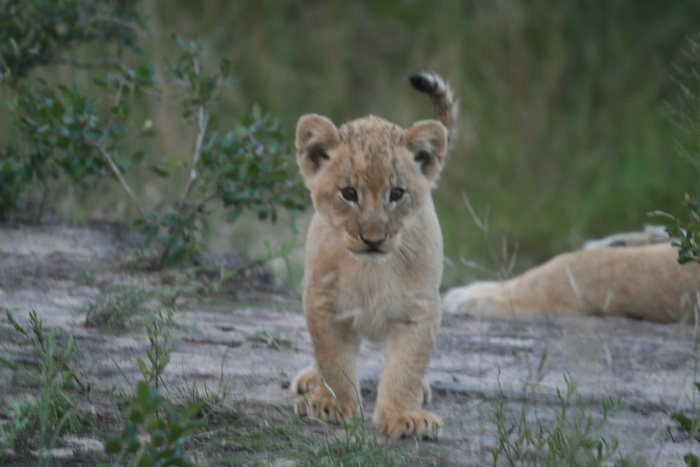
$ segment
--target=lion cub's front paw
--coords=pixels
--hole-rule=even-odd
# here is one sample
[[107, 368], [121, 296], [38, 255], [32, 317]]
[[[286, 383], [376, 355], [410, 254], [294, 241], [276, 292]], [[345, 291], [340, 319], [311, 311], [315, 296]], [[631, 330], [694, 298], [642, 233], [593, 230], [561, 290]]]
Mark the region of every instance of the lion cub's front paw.
[[389, 438], [394, 439], [401, 437], [409, 437], [436, 439], [438, 437], [442, 423], [441, 418], [430, 412], [418, 410], [419, 411], [403, 411], [381, 410], [377, 409], [374, 415], [374, 424], [380, 432], [389, 436]]
[[352, 400], [338, 400], [323, 387], [318, 387], [315, 391], [307, 396], [300, 398], [295, 405], [295, 414], [300, 417], [305, 416], [314, 417], [324, 421], [342, 424], [350, 422], [351, 418], [358, 414], [360, 409], [358, 401]]
[[358, 401], [353, 399], [347, 400], [336, 398], [321, 381], [321, 379], [315, 366], [311, 365], [298, 373], [294, 378], [291, 384], [292, 390], [298, 394], [305, 396], [301, 398], [296, 402], [294, 411], [297, 416], [306, 416], [315, 417], [324, 421], [339, 423], [349, 422], [352, 417], [359, 413], [359, 405]]

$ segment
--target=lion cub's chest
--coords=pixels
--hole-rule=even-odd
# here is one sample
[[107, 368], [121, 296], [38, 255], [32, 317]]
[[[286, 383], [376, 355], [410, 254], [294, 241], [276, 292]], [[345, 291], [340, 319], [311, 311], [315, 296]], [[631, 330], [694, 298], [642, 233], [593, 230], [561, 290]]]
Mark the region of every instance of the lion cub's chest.
[[377, 265], [354, 264], [337, 271], [338, 280], [334, 282], [332, 292], [337, 321], [351, 320], [353, 326], [363, 337], [375, 341], [382, 341], [393, 322], [409, 322], [425, 319], [430, 313], [430, 296], [438, 294], [429, 291], [417, 283], [409, 284], [390, 263]]

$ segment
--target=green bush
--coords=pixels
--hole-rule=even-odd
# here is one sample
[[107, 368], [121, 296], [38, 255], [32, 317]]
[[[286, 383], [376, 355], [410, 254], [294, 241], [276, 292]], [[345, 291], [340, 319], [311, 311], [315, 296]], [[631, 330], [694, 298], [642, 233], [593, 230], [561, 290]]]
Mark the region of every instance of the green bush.
[[[225, 210], [227, 222], [234, 222], [244, 210], [252, 210], [263, 220], [277, 221], [279, 207], [293, 212], [306, 207], [307, 195], [298, 177], [291, 175], [294, 157], [290, 157], [289, 136], [282, 129], [279, 121], [264, 114], [258, 106], [234, 122], [223, 123], [214, 109], [221, 90], [231, 86], [230, 61], [222, 60], [214, 72], [208, 74], [202, 67], [203, 43], [172, 36], [180, 49], [164, 76], [156, 76], [152, 64], [129, 67], [121, 57], [123, 49], [136, 47], [135, 30], [140, 28], [137, 1], [109, 2], [111, 8], [99, 8], [90, 1], [3, 2], [0, 6], [0, 24], [5, 25], [8, 43], [0, 49], [0, 79], [10, 94], [9, 104], [15, 139], [0, 149], [0, 217], [6, 216], [19, 205], [22, 196], [34, 184], [60, 178], [87, 189], [106, 176], [116, 180], [138, 213], [136, 224], [157, 252], [156, 268], [184, 261], [202, 247], [207, 217], [217, 203]], [[195, 135], [189, 159], [178, 154], [159, 157], [150, 156], [136, 143], [153, 134], [152, 120], [137, 121], [132, 110], [143, 105], [151, 96], [178, 103], [184, 121], [193, 127]], [[129, 172], [146, 166], [158, 176], [184, 180], [180, 196], [159, 201], [157, 209], [149, 209], [138, 197], [126, 176]], [[95, 88], [85, 89], [32, 77], [34, 68], [54, 63], [68, 63], [80, 67], [106, 66], [105, 76], [92, 79]], [[115, 59], [90, 64], [63, 56], [79, 44], [97, 46], [116, 45]], [[46, 28], [24, 25], [30, 19], [38, 24], [46, 23]]]

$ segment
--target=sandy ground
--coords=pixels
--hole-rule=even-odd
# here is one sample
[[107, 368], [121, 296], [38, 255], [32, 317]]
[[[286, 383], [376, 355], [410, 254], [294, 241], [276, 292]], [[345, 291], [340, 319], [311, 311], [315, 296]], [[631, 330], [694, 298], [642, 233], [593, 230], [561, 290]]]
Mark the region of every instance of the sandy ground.
[[[493, 422], [493, 401], [500, 398], [515, 422], [525, 408], [532, 426], [547, 425], [561, 408], [555, 389], [566, 390], [565, 375], [575, 380], [584, 400], [579, 406], [598, 418], [602, 401], [620, 396], [624, 408], [610, 416], [600, 436], [619, 438], [618, 456], [628, 456], [643, 466], [683, 466], [683, 455], [693, 447], [687, 436], [667, 428], [673, 423], [668, 415], [678, 408], [689, 410], [697, 368], [693, 357], [695, 330], [689, 325], [662, 325], [624, 319], [573, 318], [545, 315], [519, 319], [477, 319], [447, 315], [444, 321], [428, 374], [435, 396], [430, 408], [446, 420], [440, 442], [427, 444], [429, 450], [439, 451], [439, 458], [460, 465], [489, 465], [496, 438]], [[58, 223], [38, 226], [17, 225], [0, 227], [0, 307], [12, 309], [17, 320], [26, 325], [29, 311], [35, 309], [47, 328], [56, 327], [62, 335], [73, 335], [78, 346], [85, 350], [78, 374], [95, 388], [112, 388], [138, 376], [137, 358], [144, 356], [147, 345], [142, 328], [118, 333], [85, 326], [86, 309], [120, 284], [156, 285], [164, 277], [121, 265], [139, 240], [120, 225], [94, 223], [78, 229]], [[288, 385], [294, 373], [312, 362], [312, 352], [299, 301], [265, 288], [265, 281], [248, 280], [231, 285], [217, 300], [202, 302], [183, 300], [175, 314], [177, 344], [165, 376], [172, 385], [200, 384], [215, 388], [225, 381], [228, 390], [240, 397], [273, 406], [292, 417], [293, 396]], [[360, 362], [366, 413], [371, 413], [383, 359], [380, 346], [364, 345]], [[0, 318], [0, 358], [17, 359], [17, 339], [3, 312]], [[0, 397], [17, 396], [18, 390], [0, 378]], [[288, 343], [250, 338], [263, 332], [283, 337]]]

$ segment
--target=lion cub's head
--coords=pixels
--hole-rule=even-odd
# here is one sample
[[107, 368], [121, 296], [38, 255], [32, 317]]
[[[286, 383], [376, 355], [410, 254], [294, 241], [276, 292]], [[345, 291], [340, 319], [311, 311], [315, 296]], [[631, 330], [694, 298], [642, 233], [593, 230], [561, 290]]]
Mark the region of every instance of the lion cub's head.
[[358, 259], [372, 261], [386, 259], [402, 245], [402, 235], [429, 198], [431, 189], [444, 164], [448, 145], [448, 130], [441, 122], [434, 120], [419, 121], [405, 129], [380, 118], [370, 116], [349, 122], [338, 128], [326, 117], [310, 114], [300, 118], [296, 131], [297, 159], [305, 182], [310, 191], [315, 209], [337, 232], [345, 247]]

